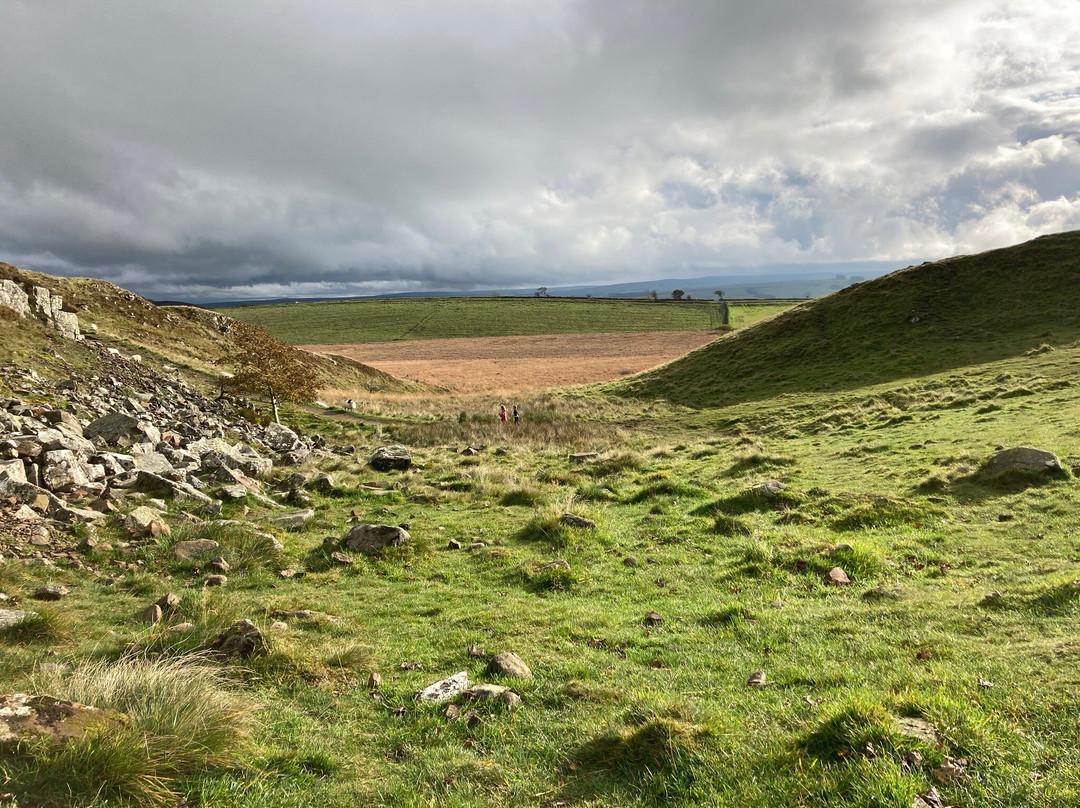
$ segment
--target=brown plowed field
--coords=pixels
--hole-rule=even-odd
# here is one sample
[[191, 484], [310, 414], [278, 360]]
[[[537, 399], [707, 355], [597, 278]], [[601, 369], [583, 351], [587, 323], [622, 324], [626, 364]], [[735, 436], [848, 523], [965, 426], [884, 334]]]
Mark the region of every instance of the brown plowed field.
[[344, 355], [396, 376], [468, 393], [516, 392], [607, 381], [644, 370], [672, 360], [715, 339], [718, 335], [712, 331], [679, 331], [675, 332], [634, 332], [403, 341], [386, 343], [312, 345], [300, 346], [308, 350]]

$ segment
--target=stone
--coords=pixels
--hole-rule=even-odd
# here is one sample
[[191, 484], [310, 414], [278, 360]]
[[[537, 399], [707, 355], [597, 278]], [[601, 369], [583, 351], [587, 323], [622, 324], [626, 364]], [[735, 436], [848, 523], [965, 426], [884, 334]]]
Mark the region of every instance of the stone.
[[24, 290], [13, 281], [8, 279], [0, 280], [0, 306], [10, 309], [16, 312], [21, 318], [31, 314], [29, 302], [29, 297]]
[[227, 575], [219, 574], [211, 574], [206, 576], [205, 576], [202, 582], [204, 587], [217, 587], [224, 586], [228, 581]]
[[569, 463], [582, 463], [599, 458], [599, 452], [581, 452], [579, 453], [573, 453], [568, 456]]
[[764, 670], [757, 670], [751, 674], [747, 681], [747, 686], [757, 688], [762, 688], [766, 686], [767, 682], [767, 676]]
[[165, 535], [170, 535], [171, 530], [164, 521], [161, 514], [158, 510], [144, 505], [136, 508], [123, 518], [123, 524], [128, 535], [135, 537], [150, 535], [160, 536]]
[[67, 448], [45, 452], [42, 471], [42, 479], [45, 488], [53, 491], [64, 492], [70, 491], [76, 488], [85, 486], [90, 482], [84, 470], [83, 465], [73, 452]]
[[269, 630], [275, 632], [282, 632], [288, 630], [288, 623], [281, 621], [272, 621], [269, 627]]
[[239, 483], [235, 484], [222, 486], [219, 490], [219, 494], [223, 500], [234, 501], [239, 501], [245, 499], [250, 492], [247, 487]]
[[64, 585], [52, 585], [37, 588], [31, 595], [33, 599], [41, 601], [58, 601], [66, 597], [69, 591]]
[[331, 477], [327, 474], [322, 472], [318, 472], [311, 477], [303, 486], [308, 489], [319, 492], [331, 491], [334, 487], [334, 483]]
[[770, 499], [776, 497], [787, 488], [783, 482], [776, 480], [770, 480], [753, 487], [753, 492], [759, 496]]
[[913, 798], [912, 808], [949, 808], [943, 800], [935, 788], [931, 787], [928, 792], [917, 795]]
[[289, 452], [303, 446], [296, 432], [280, 424], [271, 423], [265, 428], [263, 438], [265, 443], [273, 450], [279, 452]]
[[984, 472], [989, 476], [993, 477], [1011, 471], [1022, 471], [1051, 474], [1063, 471], [1059, 458], [1053, 453], [1030, 447], [1017, 447], [999, 452], [989, 459], [984, 466]]
[[0, 460], [0, 478], [6, 478], [18, 483], [27, 483], [24, 464], [22, 460], [15, 459], [9, 460]]
[[489, 662], [488, 669], [489, 674], [504, 676], [510, 678], [531, 679], [533, 676], [528, 666], [517, 654], [510, 652], [504, 652], [497, 655]]
[[96, 419], [83, 429], [83, 435], [88, 438], [98, 437], [110, 446], [130, 447], [138, 443], [148, 442], [155, 445], [161, 441], [161, 431], [151, 423], [120, 412], [113, 412]]
[[929, 722], [924, 719], [916, 717], [904, 717], [895, 719], [894, 724], [898, 733], [907, 737], [922, 741], [931, 746], [936, 746], [938, 742], [938, 736], [936, 728]]
[[209, 539], [196, 539], [177, 542], [172, 549], [173, 558], [181, 562], [194, 562], [207, 556], [218, 549], [219, 542]]
[[559, 520], [561, 524], [574, 529], [596, 529], [597, 525], [595, 522], [585, 517], [570, 513], [563, 513]]
[[155, 603], [161, 608], [164, 613], [170, 612], [176, 609], [181, 604], [181, 599], [178, 595], [171, 593], [166, 593]]
[[187, 483], [170, 479], [146, 470], [138, 470], [134, 486], [138, 491], [155, 496], [171, 498], [190, 498], [208, 506], [214, 501], [208, 496]]
[[331, 558], [336, 562], [343, 565], [350, 565], [354, 564], [354, 560], [352, 557], [340, 552], [331, 552]]
[[144, 611], [143, 616], [144, 621], [152, 624], [156, 624], [162, 619], [163, 613], [161, 606], [156, 603], [152, 604]]
[[948, 783], [960, 778], [963, 774], [968, 764], [967, 759], [959, 758], [946, 757], [942, 765], [934, 769], [932, 772], [933, 777], [941, 783]]
[[121, 713], [45, 696], [34, 696], [23, 694], [0, 695], [0, 743], [9, 743], [24, 740], [44, 739], [57, 745], [73, 739], [80, 739], [90, 731], [105, 728], [120, 728], [126, 725], [128, 719]]
[[382, 679], [381, 675], [377, 672], [370, 672], [367, 682], [367, 688], [370, 690], [376, 690], [380, 687]]
[[450, 539], [448, 542], [447, 549], [452, 550], [458, 550], [462, 548], [462, 544], [459, 540], [455, 539]]
[[346, 549], [356, 552], [371, 553], [380, 551], [388, 547], [402, 545], [410, 541], [410, 535], [405, 529], [396, 526], [373, 524], [361, 524], [353, 527], [341, 542]]
[[15, 609], [0, 609], [0, 629], [5, 629], [18, 624], [26, 620], [37, 616], [37, 612]]
[[133, 453], [133, 456], [136, 468], [154, 473], [160, 475], [166, 475], [173, 472], [174, 468], [166, 456], [160, 453], [151, 451], [153, 452], [145, 452]]
[[415, 693], [414, 698], [420, 702], [437, 703], [449, 701], [463, 694], [471, 685], [466, 671], [462, 671], [448, 678], [434, 683]]
[[83, 428], [81, 423], [77, 417], [70, 412], [62, 410], [51, 410], [43, 414], [42, 419], [48, 423], [57, 426], [63, 427], [63, 429], [79, 437], [83, 437]]
[[231, 567], [223, 557], [219, 556], [208, 563], [207, 568], [208, 569], [215, 573], [225, 574], [231, 571]]
[[851, 580], [843, 569], [839, 567], [834, 567], [825, 576], [826, 585], [841, 586], [851, 585]]
[[413, 461], [406, 447], [399, 445], [391, 445], [378, 448], [369, 461], [369, 465], [377, 471], [406, 470], [410, 468]]
[[61, 310], [57, 310], [53, 312], [52, 323], [62, 338], [73, 340], [79, 340], [83, 338], [80, 332], [78, 317], [75, 313]]
[[652, 627], [657, 626], [663, 623], [664, 619], [660, 614], [654, 611], [649, 611], [646, 615], [644, 621], [646, 625]]
[[248, 619], [244, 619], [237, 622], [216, 637], [210, 645], [210, 651], [224, 658], [237, 658], [244, 659], [267, 654], [269, 649], [264, 637], [254, 622]]
[[289, 513], [282, 516], [271, 519], [270, 523], [285, 530], [292, 530], [300, 528], [315, 516], [315, 512], [312, 508]]
[[468, 689], [464, 694], [467, 699], [478, 701], [491, 701], [499, 699], [507, 692], [511, 692], [509, 687], [496, 684], [477, 684]]

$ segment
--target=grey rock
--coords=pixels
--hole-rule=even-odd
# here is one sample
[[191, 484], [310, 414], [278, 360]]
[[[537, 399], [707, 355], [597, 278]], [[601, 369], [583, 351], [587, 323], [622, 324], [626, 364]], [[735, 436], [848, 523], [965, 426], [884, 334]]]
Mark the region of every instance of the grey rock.
[[42, 479], [46, 488], [60, 492], [67, 492], [79, 487], [84, 487], [90, 482], [84, 470], [81, 462], [70, 449], [60, 449], [46, 452], [43, 459], [42, 470]]
[[407, 448], [400, 445], [391, 445], [378, 448], [369, 461], [369, 465], [377, 471], [408, 470], [412, 465], [412, 459]]
[[765, 687], [767, 683], [767, 676], [764, 670], [757, 670], [751, 674], [747, 682], [747, 686], [751, 687], [760, 688]]
[[89, 731], [107, 731], [121, 728], [127, 724], [126, 717], [121, 713], [45, 696], [21, 694], [0, 695], [0, 743], [44, 740], [58, 746], [74, 739], [80, 739]]
[[754, 493], [761, 497], [769, 499], [777, 497], [780, 493], [784, 491], [786, 487], [784, 483], [778, 480], [769, 480], [758, 485], [753, 488]]
[[282, 515], [282, 516], [271, 519], [270, 523], [280, 528], [287, 530], [292, 530], [300, 528], [315, 516], [315, 511], [312, 509], [306, 509]]
[[220, 574], [211, 574], [206, 576], [205, 576], [202, 583], [206, 587], [217, 587], [224, 586], [228, 581], [227, 576]]
[[41, 601], [58, 601], [66, 597], [69, 591], [64, 585], [52, 585], [37, 588], [31, 595], [33, 599]]
[[851, 581], [845, 571], [839, 567], [834, 567], [826, 573], [825, 580], [826, 584], [836, 586], [843, 586], [850, 585]]
[[458, 697], [468, 690], [471, 684], [466, 671], [462, 671], [443, 680], [436, 682], [421, 690], [416, 692], [415, 699], [422, 702], [435, 703], [446, 702]]
[[1029, 447], [1017, 447], [999, 452], [989, 459], [984, 467], [985, 473], [990, 476], [995, 476], [1010, 471], [1024, 471], [1040, 473], [1057, 473], [1063, 470], [1059, 458], [1053, 453]]
[[207, 566], [208, 569], [215, 573], [224, 574], [231, 571], [231, 566], [223, 557], [219, 556], [210, 562]]
[[18, 624], [26, 620], [37, 616], [37, 612], [15, 609], [0, 609], [0, 629], [5, 629]]
[[293, 451], [302, 446], [298, 435], [292, 430], [280, 424], [272, 423], [265, 428], [263, 438], [267, 445], [272, 449], [279, 452], [288, 452]]
[[154, 473], [160, 475], [166, 475], [174, 471], [174, 467], [165, 455], [157, 452], [144, 452], [133, 454], [134, 461], [136, 468]]
[[138, 419], [124, 413], [114, 412], [96, 419], [83, 429], [84, 437], [91, 438], [98, 437], [111, 446], [130, 447], [138, 443], [148, 442], [155, 445], [161, 441], [161, 431], [149, 421]]
[[27, 483], [24, 465], [22, 461], [18, 459], [0, 460], [0, 478], [6, 478], [19, 483]]
[[220, 543], [209, 539], [197, 539], [177, 542], [172, 549], [172, 555], [178, 562], [194, 562], [207, 556], [218, 549]]
[[353, 527], [341, 542], [347, 550], [365, 553], [377, 552], [387, 547], [404, 545], [411, 539], [410, 535], [405, 529], [396, 526], [373, 524], [361, 524]]
[[246, 659], [255, 656], [265, 655], [269, 650], [264, 637], [256, 625], [251, 620], [245, 619], [234, 624], [215, 638], [210, 645], [210, 650], [221, 657]]
[[526, 663], [516, 654], [511, 652], [504, 652], [495, 656], [490, 662], [488, 668], [489, 673], [510, 678], [531, 679], [533, 675]]
[[136, 508], [124, 517], [123, 523], [128, 535], [136, 537], [150, 534], [157, 535], [167, 535], [171, 532], [163, 519], [161, 512], [153, 508], [144, 505]]
[[560, 518], [560, 523], [568, 527], [575, 529], [596, 529], [597, 525], [593, 520], [571, 513], [564, 513]]
[[29, 298], [25, 291], [12, 280], [5, 279], [0, 281], [0, 306], [11, 309], [17, 313], [21, 318], [31, 314], [29, 302]]

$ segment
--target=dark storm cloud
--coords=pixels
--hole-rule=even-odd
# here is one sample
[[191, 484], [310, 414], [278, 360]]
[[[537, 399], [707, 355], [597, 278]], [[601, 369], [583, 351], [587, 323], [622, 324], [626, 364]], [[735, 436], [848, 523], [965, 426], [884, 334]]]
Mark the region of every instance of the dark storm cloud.
[[96, 274], [162, 297], [341, 294], [403, 289], [495, 287], [671, 275], [732, 265], [853, 260], [911, 260], [985, 248], [1080, 224], [1079, 22], [1071, 0], [992, 2], [736, 0], [518, 0], [514, 2], [185, 2], [0, 0], [0, 258], [49, 271]]

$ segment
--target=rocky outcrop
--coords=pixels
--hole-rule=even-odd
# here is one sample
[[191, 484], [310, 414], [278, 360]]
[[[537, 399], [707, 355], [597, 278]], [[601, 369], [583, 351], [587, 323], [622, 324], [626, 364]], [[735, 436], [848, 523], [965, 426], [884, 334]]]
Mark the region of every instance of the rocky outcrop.
[[95, 707], [45, 696], [35, 696], [18, 693], [0, 696], [0, 743], [45, 739], [57, 744], [73, 739], [82, 738], [87, 732], [112, 726], [121, 727], [127, 723], [126, 716], [119, 712], [100, 709]]
[[1048, 474], [1060, 473], [1064, 470], [1059, 459], [1054, 453], [1030, 447], [1017, 447], [1000, 451], [988, 460], [984, 467], [985, 474], [991, 478], [1009, 472], [1026, 472]]
[[13, 310], [22, 318], [34, 314], [51, 326], [65, 339], [82, 340], [77, 314], [63, 310], [63, 298], [52, 293], [49, 289], [39, 286], [32, 287], [32, 308], [30, 303], [31, 297], [13, 280], [5, 279], [0, 282], [0, 306]]

